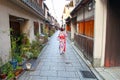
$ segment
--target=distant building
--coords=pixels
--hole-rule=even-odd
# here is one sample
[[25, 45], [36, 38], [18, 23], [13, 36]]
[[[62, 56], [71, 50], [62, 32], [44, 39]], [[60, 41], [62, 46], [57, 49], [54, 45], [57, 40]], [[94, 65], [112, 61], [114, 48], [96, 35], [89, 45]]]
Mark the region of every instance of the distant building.
[[69, 3], [64, 6], [64, 8], [62, 16], [62, 27], [64, 27], [65, 28], [67, 33], [68, 33], [68, 37], [70, 38], [71, 32], [70, 34], [71, 30], [71, 24], [70, 20], [71, 16], [70, 13], [73, 9], [74, 8], [73, 1], [70, 1]]

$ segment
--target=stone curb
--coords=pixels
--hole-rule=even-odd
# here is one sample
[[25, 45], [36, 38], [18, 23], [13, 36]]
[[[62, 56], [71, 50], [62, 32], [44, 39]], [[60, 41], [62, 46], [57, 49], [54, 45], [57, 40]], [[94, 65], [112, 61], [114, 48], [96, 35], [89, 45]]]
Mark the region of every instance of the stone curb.
[[96, 76], [98, 80], [106, 80], [99, 74], [100, 73], [95, 70], [95, 69], [88, 60], [86, 60], [82, 54], [82, 53], [74, 44], [74, 42], [71, 42], [68, 38], [68, 42], [72, 44], [71, 45], [76, 53], [79, 55], [79, 58], [80, 56], [85, 63], [95, 75]]

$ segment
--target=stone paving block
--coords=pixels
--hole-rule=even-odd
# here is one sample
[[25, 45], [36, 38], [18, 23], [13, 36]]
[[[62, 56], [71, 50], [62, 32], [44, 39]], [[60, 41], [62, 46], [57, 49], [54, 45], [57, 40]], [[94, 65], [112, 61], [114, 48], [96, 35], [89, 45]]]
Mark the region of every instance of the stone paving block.
[[66, 78], [56, 77], [48, 77], [48, 80], [68, 80]]
[[55, 71], [53, 70], [58, 71], [65, 71], [65, 67], [54, 66], [50, 66], [50, 70]]
[[42, 66], [41, 69], [41, 71], [49, 71], [50, 70], [50, 66]]
[[72, 63], [73, 67], [81, 67], [82, 69], [82, 65], [78, 62], [74, 62]]
[[66, 78], [66, 80], [82, 80], [79, 78]]
[[37, 71], [42, 69], [42, 66], [40, 65], [39, 66], [38, 65], [36, 69]]
[[41, 58], [40, 62], [46, 62], [51, 61], [46, 58]]
[[30, 76], [29, 80], [47, 80], [47, 77], [43, 77], [37, 76]]
[[80, 78], [80, 73], [79, 75], [77, 70], [75, 73], [76, 77], [76, 78]]
[[111, 75], [107, 72], [100, 72], [103, 77], [107, 80], [113, 80], [115, 79], [111, 76], [113, 75]]
[[30, 71], [30, 73], [28, 74], [33, 75], [37, 75], [35, 76], [40, 75], [40, 71], [39, 70], [37, 71]]
[[23, 73], [18, 79], [19, 80], [27, 80], [29, 78], [29, 74], [31, 74], [27, 71]]
[[117, 68], [111, 69], [113, 68], [110, 68], [103, 70], [107, 72], [117, 80], [119, 80], [120, 78], [120, 69], [115, 69]]
[[65, 60], [64, 61], [64, 62], [68, 62], [72, 63], [73, 61], [71, 59], [67, 59]]
[[71, 61], [71, 62], [75, 63], [79, 63], [79, 60], [70, 59]]
[[29, 71], [25, 71], [27, 72], [23, 73], [22, 77], [23, 75], [25, 77], [30, 75]]
[[76, 77], [75, 72], [70, 72], [62, 71], [58, 71], [58, 77], [64, 77], [75, 78]]
[[41, 71], [40, 76], [47, 77], [57, 77], [57, 71]]
[[77, 71], [75, 67], [65, 67], [65, 70], [68, 71], [75, 71], [73, 72]]
[[59, 63], [57, 63], [57, 66], [61, 67], [65, 67], [65, 63], [63, 62]]
[[90, 71], [86, 69], [86, 68], [75, 66], [76, 71], [79, 71], [77, 72], [82, 71], [87, 71], [85, 70]]
[[49, 62], [44, 62], [44, 64], [42, 65], [47, 66], [52, 66], [57, 65], [57, 62], [53, 62], [47, 61]]
[[23, 77], [23, 76], [18, 79], [20, 80], [26, 80], [26, 77]]
[[85, 79], [80, 79], [83, 80], [98, 80], [96, 79], [84, 78]]

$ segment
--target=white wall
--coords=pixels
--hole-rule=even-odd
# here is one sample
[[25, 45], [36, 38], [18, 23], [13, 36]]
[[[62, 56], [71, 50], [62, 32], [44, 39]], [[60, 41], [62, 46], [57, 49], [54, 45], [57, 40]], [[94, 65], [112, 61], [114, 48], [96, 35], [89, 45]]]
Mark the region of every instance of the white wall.
[[80, 8], [82, 9], [78, 11], [77, 16], [77, 21], [83, 21], [83, 8]]
[[89, 11], [87, 6], [85, 9], [85, 19], [88, 19], [94, 16], [94, 9], [90, 10]]
[[105, 49], [105, 39], [106, 35], [105, 37], [106, 33], [106, 16], [107, 18], [106, 13], [107, 15], [106, 6], [105, 7], [106, 3], [105, 5], [106, 1], [100, 0], [96, 0], [95, 9], [95, 20], [94, 35], [94, 66], [103, 66], [104, 64]]
[[1, 12], [1, 7], [2, 8], [3, 8], [0, 4], [0, 9], [1, 13], [0, 11], [0, 56], [3, 60], [5, 62], [9, 59], [9, 55], [7, 54], [9, 54], [10, 46], [10, 39], [9, 26], [9, 16], [6, 12], [5, 14], [2, 10]]
[[104, 7], [103, 14], [104, 14], [103, 17], [104, 18], [103, 21], [103, 27], [104, 25], [103, 30], [103, 40], [102, 45], [103, 49], [102, 47], [102, 52], [101, 59], [102, 57], [101, 61], [101, 65], [99, 66], [104, 66], [105, 56], [105, 48], [106, 44], [105, 46], [106, 42], [106, 33], [107, 21], [107, 0], [103, 0], [102, 4], [103, 2], [103, 9]]
[[94, 16], [94, 9], [89, 11], [87, 7], [85, 8], [84, 9], [86, 10], [83, 10], [83, 8], [80, 9], [77, 14], [77, 21], [83, 21], [83, 17], [85, 16], [85, 20], [89, 19]]
[[76, 27], [71, 21], [71, 38], [73, 41], [74, 37], [74, 33], [77, 33], [75, 31], [75, 27]]

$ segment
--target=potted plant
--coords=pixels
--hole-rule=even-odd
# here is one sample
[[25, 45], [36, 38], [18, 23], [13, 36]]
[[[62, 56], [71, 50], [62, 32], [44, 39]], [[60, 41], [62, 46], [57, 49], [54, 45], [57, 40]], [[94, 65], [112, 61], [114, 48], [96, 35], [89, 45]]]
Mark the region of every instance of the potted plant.
[[30, 50], [33, 54], [33, 58], [36, 59], [37, 59], [37, 58], [39, 55], [41, 48], [41, 43], [38, 41], [33, 41], [31, 45], [31, 49]]
[[7, 80], [14, 80], [15, 76], [13, 72], [14, 71], [10, 71], [9, 73], [8, 71]]
[[16, 77], [20, 74], [22, 73], [23, 69], [21, 66], [17, 66], [17, 67], [14, 73]]
[[10, 62], [10, 63], [13, 67], [13, 69], [16, 69], [17, 65], [17, 62], [16, 57], [18, 54], [16, 52], [17, 46], [16, 41], [17, 43], [17, 39], [15, 37], [11, 36], [11, 52], [10, 50], [12, 59]]
[[[28, 36], [24, 36], [23, 40], [22, 41], [23, 45], [22, 43], [21, 47], [22, 45], [21, 50], [21, 54], [20, 54], [23, 59], [26, 60], [27, 59], [28, 60], [32, 55], [30, 52], [30, 42], [28, 38], [26, 37]], [[30, 53], [30, 54], [29, 55], [29, 53]]]
[[0, 73], [0, 79], [6, 79], [7, 75], [8, 74]]
[[16, 69], [17, 65], [17, 60], [16, 59], [12, 59], [10, 62], [11, 66], [12, 64], [13, 69]]
[[0, 72], [0, 77], [1, 79], [5, 79], [7, 76], [7, 65], [5, 63], [2, 67], [1, 65]]
[[15, 59], [17, 60], [19, 66], [22, 66], [23, 62], [23, 60], [22, 56], [17, 55]]
[[6, 74], [5, 74], [2, 69], [3, 61], [2, 63], [2, 58], [0, 56], [0, 79], [5, 79], [6, 78]]
[[7, 76], [6, 72], [5, 72], [1, 70], [0, 71], [0, 79], [5, 79]]

